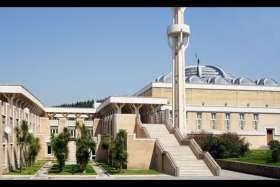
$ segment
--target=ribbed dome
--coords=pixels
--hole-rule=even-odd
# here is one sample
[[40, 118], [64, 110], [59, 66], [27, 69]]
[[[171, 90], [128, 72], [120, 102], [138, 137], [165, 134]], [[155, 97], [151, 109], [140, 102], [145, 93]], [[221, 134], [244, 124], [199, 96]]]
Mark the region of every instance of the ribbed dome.
[[[193, 84], [211, 84], [230, 85], [234, 85], [255, 86], [279, 86], [279, 84], [274, 80], [265, 78], [254, 81], [244, 77], [235, 78], [234, 76], [229, 73], [227, 73], [222, 69], [218, 67], [207, 65], [190, 65], [185, 68], [185, 79], [186, 83]], [[172, 71], [171, 73], [165, 74], [158, 77], [155, 81], [157, 82], [172, 83]]]
[[233, 83], [239, 85], [254, 85], [256, 84], [252, 81], [248, 79], [243, 77], [238, 77], [240, 78], [235, 79]]

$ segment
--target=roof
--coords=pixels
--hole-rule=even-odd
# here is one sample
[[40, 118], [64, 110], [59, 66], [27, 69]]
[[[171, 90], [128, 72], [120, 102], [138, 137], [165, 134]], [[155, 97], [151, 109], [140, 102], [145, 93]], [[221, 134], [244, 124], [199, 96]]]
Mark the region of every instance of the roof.
[[165, 98], [147, 97], [132, 97], [134, 96], [126, 97], [120, 97], [110, 96], [112, 97], [108, 97], [96, 110], [96, 113], [100, 112], [102, 109], [111, 104], [151, 104], [160, 105], [164, 105], [168, 104], [168, 100]]
[[[238, 85], [259, 86], [280, 86], [277, 81], [267, 78], [263, 78], [253, 81], [247, 78], [243, 77], [236, 77], [225, 71], [221, 68], [216, 66], [206, 65], [190, 65], [185, 67], [185, 80], [187, 84], [209, 84], [230, 85]], [[172, 83], [172, 74], [170, 71], [170, 73], [159, 76], [155, 81], [156, 82], [168, 83]]]

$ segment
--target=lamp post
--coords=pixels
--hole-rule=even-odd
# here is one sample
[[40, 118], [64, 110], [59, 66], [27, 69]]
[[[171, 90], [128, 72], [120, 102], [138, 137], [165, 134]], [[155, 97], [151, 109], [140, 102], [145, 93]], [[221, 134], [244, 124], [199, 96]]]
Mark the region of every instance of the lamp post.
[[173, 13], [173, 17], [172, 24], [168, 26], [167, 33], [168, 37], [169, 45], [172, 49], [173, 55], [173, 71], [172, 94], [173, 102], [172, 100], [173, 127], [179, 129], [181, 133], [184, 133], [184, 129], [186, 129], [186, 114], [185, 105], [186, 101], [185, 94], [185, 51], [188, 46], [190, 33], [190, 27], [184, 23], [184, 14], [185, 8], [181, 7], [172, 8]]

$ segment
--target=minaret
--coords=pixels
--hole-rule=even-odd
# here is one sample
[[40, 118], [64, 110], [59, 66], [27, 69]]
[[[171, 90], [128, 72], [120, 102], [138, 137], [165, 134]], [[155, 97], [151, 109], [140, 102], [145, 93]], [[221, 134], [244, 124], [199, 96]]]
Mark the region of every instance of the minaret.
[[181, 133], [184, 133], [186, 129], [186, 113], [185, 106], [186, 108], [185, 87], [185, 50], [188, 45], [190, 30], [188, 25], [184, 24], [184, 14], [185, 8], [179, 7], [175, 7], [177, 8], [172, 8], [173, 12], [173, 20], [171, 25], [169, 26], [167, 31], [169, 39], [169, 44], [172, 49], [173, 55], [173, 71], [172, 94], [173, 101], [172, 105], [173, 115], [173, 127], [179, 129]]

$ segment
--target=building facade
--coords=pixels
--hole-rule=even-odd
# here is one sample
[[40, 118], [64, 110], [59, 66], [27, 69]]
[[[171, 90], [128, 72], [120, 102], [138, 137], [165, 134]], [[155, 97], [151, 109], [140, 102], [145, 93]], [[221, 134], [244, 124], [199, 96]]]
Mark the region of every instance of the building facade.
[[[69, 144], [69, 157], [67, 162], [76, 163], [75, 153], [76, 151], [75, 140], [77, 136], [76, 123], [84, 124], [91, 133], [97, 144], [96, 153], [96, 160], [107, 160], [106, 151], [102, 149], [101, 143], [105, 135], [115, 136], [120, 129], [125, 129], [127, 133], [128, 168], [154, 168], [173, 175], [195, 175], [184, 165], [182, 159], [175, 157], [189, 154], [188, 159], [193, 158], [191, 162], [199, 165], [201, 175], [217, 175], [218, 171], [217, 166], [211, 164], [207, 156], [200, 158], [195, 151], [197, 145], [191, 141], [185, 144], [183, 139], [189, 135], [204, 132], [219, 134], [226, 132], [236, 133], [247, 141], [253, 149], [265, 148], [271, 140], [280, 140], [280, 86], [276, 81], [268, 79], [262, 79], [255, 81], [244, 78], [237, 78], [218, 67], [203, 65], [198, 66], [187, 66], [185, 70], [186, 90], [186, 121], [183, 134], [179, 135], [172, 126], [172, 74], [163, 75], [150, 83], [132, 96], [126, 97], [108, 97], [101, 103], [96, 103], [93, 108], [76, 108], [46, 107], [23, 86], [13, 85], [0, 85], [0, 132], [2, 136], [0, 140], [0, 157], [1, 163], [0, 172], [5, 173], [19, 167], [19, 151], [16, 140], [15, 127], [19, 126], [23, 119], [27, 121], [31, 133], [40, 138], [41, 149], [37, 160], [54, 160], [49, 137], [61, 133], [64, 127], [68, 128], [72, 138]], [[191, 152], [187, 151], [188, 146]]]

